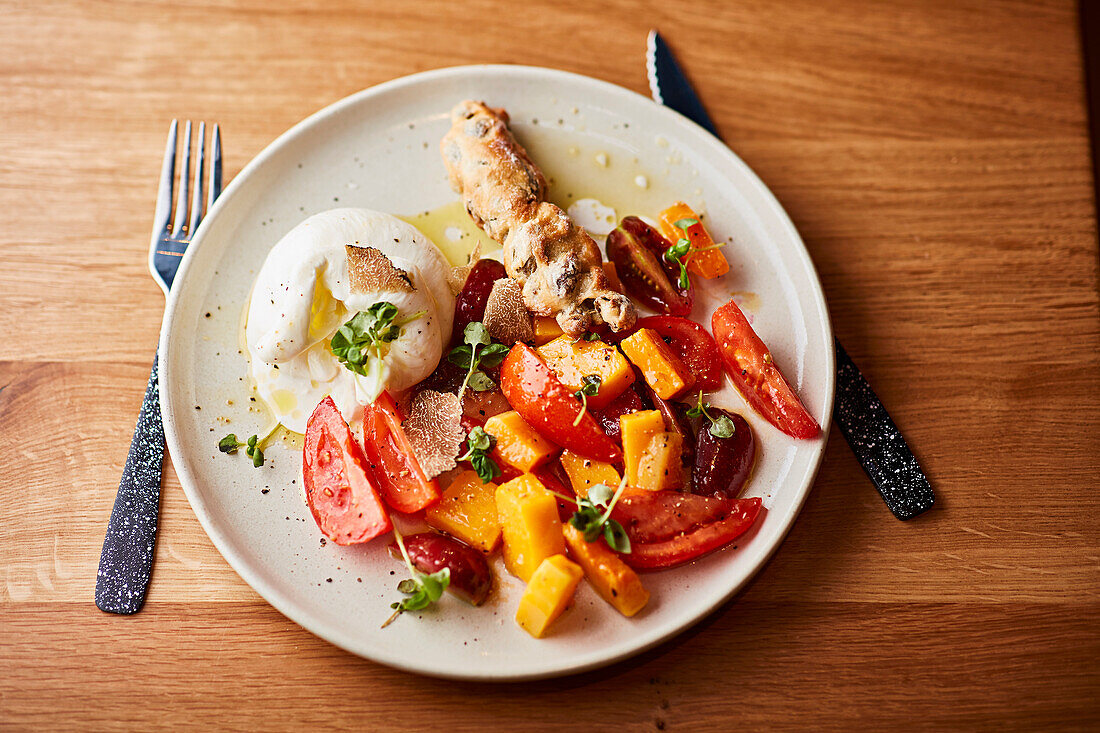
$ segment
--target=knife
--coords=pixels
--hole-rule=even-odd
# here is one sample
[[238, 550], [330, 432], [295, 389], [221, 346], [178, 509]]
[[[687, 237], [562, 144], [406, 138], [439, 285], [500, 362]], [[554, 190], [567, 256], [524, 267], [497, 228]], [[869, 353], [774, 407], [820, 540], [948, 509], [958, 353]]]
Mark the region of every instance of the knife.
[[[843, 435], [890, 510], [899, 520], [908, 520], [930, 509], [934, 503], [933, 491], [916, 458], [874, 391], [840, 343], [836, 340], [837, 380], [834, 416]], [[647, 72], [652, 96], [655, 101], [678, 112], [719, 138], [716, 129], [665, 41], [656, 30], [651, 30], [647, 45]]]

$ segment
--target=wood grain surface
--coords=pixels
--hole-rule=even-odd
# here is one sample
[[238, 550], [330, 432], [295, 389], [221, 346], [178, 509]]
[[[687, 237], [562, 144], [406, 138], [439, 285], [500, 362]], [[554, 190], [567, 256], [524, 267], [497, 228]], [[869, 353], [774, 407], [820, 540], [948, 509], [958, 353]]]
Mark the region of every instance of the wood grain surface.
[[[1097, 729], [1100, 715], [1100, 304], [1097, 241], [1076, 7], [1072, 2], [858, 2], [850, 0], [661, 2], [571, 0], [375, 3], [238, 0], [72, 2], [0, 2], [0, 681], [0, 729], [51, 729], [664, 730], [819, 729]], [[926, 468], [940, 499], [935, 510], [907, 524], [893, 520], [834, 427], [816, 486], [784, 545], [745, 591], [698, 627], [648, 654], [597, 672], [548, 682], [492, 685], [445, 682], [401, 673], [344, 653], [288, 621], [245, 585], [209, 543], [167, 465], [156, 568], [145, 611], [129, 619], [103, 614], [91, 603], [99, 550], [158, 334], [164, 299], [146, 271], [147, 241], [165, 128], [173, 116], [221, 122], [230, 176], [291, 124], [349, 93], [404, 74], [450, 65], [496, 61], [551, 66], [591, 75], [644, 93], [643, 40], [652, 25], [668, 35], [726, 140], [772, 188], [798, 225], [822, 277], [837, 334], [874, 385]]]

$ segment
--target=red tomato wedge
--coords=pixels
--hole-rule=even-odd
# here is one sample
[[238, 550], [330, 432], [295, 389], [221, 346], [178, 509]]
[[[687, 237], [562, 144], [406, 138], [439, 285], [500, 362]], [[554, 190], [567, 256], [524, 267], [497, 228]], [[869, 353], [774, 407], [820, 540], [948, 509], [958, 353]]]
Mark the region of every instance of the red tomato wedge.
[[320, 530], [329, 539], [340, 546], [362, 543], [391, 530], [391, 522], [367, 470], [366, 458], [332, 399], [327, 396], [317, 405], [307, 423], [303, 455], [303, 479], [307, 503]]
[[421, 469], [410, 444], [401, 426], [404, 417], [388, 393], [384, 391], [372, 405], [366, 406], [364, 418], [364, 447], [370, 466], [383, 498], [392, 509], [406, 513], [420, 511], [438, 502], [441, 496], [440, 488], [435, 480], [428, 480]]
[[754, 409], [780, 430], [795, 438], [807, 439], [816, 437], [821, 431], [817, 422], [807, 411], [776, 365], [763, 341], [759, 338], [738, 306], [732, 300], [714, 312], [712, 319], [712, 330], [733, 383]]
[[636, 329], [647, 328], [654, 330], [668, 343], [673, 351], [688, 367], [696, 377], [696, 389], [707, 391], [720, 389], [722, 382], [722, 357], [716, 342], [704, 327], [686, 318], [671, 316], [653, 316], [639, 319], [636, 324]]
[[630, 566], [640, 569], [662, 569], [682, 564], [723, 546], [740, 536], [754, 524], [762, 509], [761, 498], [733, 499], [701, 496], [674, 491], [653, 491], [632, 490], [622, 495], [611, 516], [621, 523], [631, 541], [631, 553], [619, 555]]
[[552, 442], [582, 456], [612, 463], [622, 463], [622, 452], [604, 432], [592, 414], [585, 412], [575, 426], [573, 425], [582, 409], [581, 403], [532, 348], [520, 342], [514, 346], [506, 357], [501, 368], [500, 386], [509, 402], [525, 421]]

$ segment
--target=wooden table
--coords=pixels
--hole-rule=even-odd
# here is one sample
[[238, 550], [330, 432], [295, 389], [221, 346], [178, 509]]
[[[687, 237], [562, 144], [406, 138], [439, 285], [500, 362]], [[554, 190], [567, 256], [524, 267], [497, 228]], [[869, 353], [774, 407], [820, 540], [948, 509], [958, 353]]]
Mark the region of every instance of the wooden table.
[[[796, 728], [1084, 728], [1100, 725], [1100, 322], [1097, 241], [1076, 8], [1069, 2], [656, 2], [556, 0], [503, 7], [486, 1], [362, 5], [347, 1], [95, 2], [29, 1], [0, 3], [0, 619], [0, 729], [309, 728], [488, 730], [580, 729], [709, 731]], [[158, 333], [164, 299], [146, 271], [146, 247], [165, 128], [171, 117], [217, 119], [224, 127], [229, 175], [294, 122], [349, 93], [401, 75], [451, 64], [510, 62], [568, 68], [644, 92], [643, 41], [650, 26], [660, 27], [682, 58], [723, 135], [772, 188], [798, 225], [821, 273], [837, 332], [908, 436], [939, 494], [937, 509], [909, 524], [893, 520], [834, 427], [817, 484], [787, 540], [746, 591], [700, 626], [652, 652], [602, 671], [539, 684], [463, 684], [410, 676], [346, 654], [286, 620], [243, 583], [210, 544], [167, 467], [155, 574], [144, 612], [127, 618], [101, 614], [91, 602], [98, 554]]]

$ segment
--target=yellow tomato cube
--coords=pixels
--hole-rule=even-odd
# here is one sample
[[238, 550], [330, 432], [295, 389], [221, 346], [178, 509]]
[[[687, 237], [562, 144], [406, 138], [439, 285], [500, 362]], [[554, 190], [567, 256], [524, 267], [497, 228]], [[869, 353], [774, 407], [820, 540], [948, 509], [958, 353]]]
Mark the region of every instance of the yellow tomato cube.
[[638, 574], [600, 539], [590, 543], [585, 540], [583, 532], [568, 524], [562, 527], [571, 557], [582, 567], [589, 581], [600, 596], [625, 616], [630, 617], [636, 614], [646, 605], [650, 596], [643, 586]]
[[430, 526], [448, 533], [486, 553], [492, 552], [501, 540], [501, 527], [497, 512], [495, 494], [498, 487], [494, 482], [482, 483], [481, 478], [471, 469], [458, 474], [444, 492], [439, 503], [425, 511], [425, 519]]
[[534, 331], [535, 343], [538, 347], [564, 335], [564, 331], [560, 327], [555, 318], [547, 316], [536, 316], [534, 319]]
[[525, 630], [536, 638], [542, 638], [551, 623], [560, 616], [573, 598], [577, 586], [584, 575], [583, 569], [560, 553], [544, 559], [534, 572], [522, 597], [516, 615], [516, 622]]
[[582, 377], [589, 375], [598, 375], [601, 381], [597, 394], [587, 396], [587, 405], [593, 409], [602, 409], [635, 381], [634, 371], [629, 362], [617, 348], [601, 341], [590, 341], [563, 336], [538, 347], [538, 352], [563, 383], [572, 391], [579, 390], [583, 385]]
[[624, 457], [624, 467], [628, 485], [637, 487], [639, 478], [638, 471], [642, 456], [654, 436], [665, 431], [664, 419], [658, 410], [646, 410], [620, 416], [620, 426]]
[[560, 457], [560, 461], [577, 496], [586, 497], [589, 488], [601, 483], [616, 489], [621, 481], [619, 473], [612, 464], [584, 457], [565, 449]]
[[557, 454], [559, 448], [526, 423], [517, 411], [510, 411], [488, 418], [483, 428], [496, 439], [495, 455], [519, 471], [529, 472], [548, 461]]
[[564, 553], [564, 542], [561, 523], [555, 498], [535, 476], [525, 474], [498, 487], [496, 491], [496, 507], [502, 528], [504, 544], [503, 553], [506, 567], [511, 574], [527, 582], [541, 562], [552, 555]]
[[646, 328], [642, 328], [620, 343], [620, 347], [632, 363], [640, 369], [645, 380], [662, 399], [668, 400], [684, 393], [695, 384], [695, 376], [691, 371], [654, 330]]
[[633, 485], [637, 488], [651, 490], [680, 489], [683, 477], [681, 458], [683, 438], [679, 433], [662, 431], [653, 435], [644, 449], [637, 466], [637, 483]]

